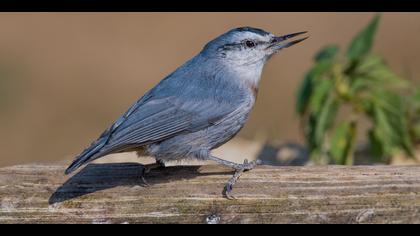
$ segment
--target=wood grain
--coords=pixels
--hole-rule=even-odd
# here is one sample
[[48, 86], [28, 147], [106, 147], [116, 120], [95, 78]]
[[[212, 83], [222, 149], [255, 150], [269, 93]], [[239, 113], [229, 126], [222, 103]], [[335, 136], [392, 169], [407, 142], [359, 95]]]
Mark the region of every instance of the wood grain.
[[233, 192], [238, 200], [225, 200], [220, 192], [233, 171], [220, 166], [181, 166], [152, 171], [148, 176], [148, 181], [152, 186], [142, 187], [138, 178], [142, 166], [134, 162], [113, 164], [91, 164], [73, 176], [63, 176], [65, 165], [25, 165], [9, 167], [0, 169], [0, 223], [420, 223], [420, 166], [363, 166], [353, 167], [331, 166], [283, 167], [262, 166], [244, 174], [238, 182]]

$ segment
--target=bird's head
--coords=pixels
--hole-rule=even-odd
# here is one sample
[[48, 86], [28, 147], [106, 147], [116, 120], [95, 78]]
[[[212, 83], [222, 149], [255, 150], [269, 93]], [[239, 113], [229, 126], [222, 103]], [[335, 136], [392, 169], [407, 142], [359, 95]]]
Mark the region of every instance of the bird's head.
[[289, 47], [306, 39], [307, 37], [294, 40], [289, 40], [307, 32], [301, 32], [278, 36], [260, 29], [249, 27], [242, 27], [233, 29], [221, 35], [208, 43], [201, 52], [210, 57], [218, 58], [231, 64], [246, 66], [256, 64], [263, 64], [274, 54], [284, 48]]

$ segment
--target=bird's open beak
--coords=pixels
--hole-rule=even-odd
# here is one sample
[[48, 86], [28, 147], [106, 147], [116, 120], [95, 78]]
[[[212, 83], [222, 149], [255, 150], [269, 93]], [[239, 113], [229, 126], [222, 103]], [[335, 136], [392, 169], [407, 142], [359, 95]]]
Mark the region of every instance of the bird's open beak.
[[288, 40], [297, 36], [300, 35], [307, 33], [307, 31], [303, 31], [305, 32], [300, 32], [279, 36], [274, 37], [267, 48], [268, 49], [275, 51], [277, 51], [281, 49], [289, 47], [300, 42], [301, 42], [309, 37], [309, 36], [291, 41], [288, 41]]

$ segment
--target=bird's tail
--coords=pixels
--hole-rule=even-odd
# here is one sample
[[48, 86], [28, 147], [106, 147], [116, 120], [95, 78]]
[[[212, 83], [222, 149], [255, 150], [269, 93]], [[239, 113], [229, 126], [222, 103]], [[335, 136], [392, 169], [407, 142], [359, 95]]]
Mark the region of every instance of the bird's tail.
[[65, 174], [69, 174], [84, 164], [94, 160], [102, 156], [103, 155], [99, 155], [99, 153], [103, 147], [104, 147], [107, 142], [108, 138], [107, 136], [103, 134], [100, 138], [93, 143], [78, 156], [76, 158], [69, 167], [65, 170]]

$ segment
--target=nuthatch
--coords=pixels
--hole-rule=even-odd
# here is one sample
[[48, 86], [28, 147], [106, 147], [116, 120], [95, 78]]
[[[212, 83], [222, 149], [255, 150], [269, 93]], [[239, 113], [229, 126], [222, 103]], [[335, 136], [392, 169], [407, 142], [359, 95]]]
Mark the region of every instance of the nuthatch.
[[[212, 155], [211, 150], [220, 146], [234, 137], [244, 125], [255, 102], [262, 71], [265, 64], [270, 57], [280, 50], [305, 40], [307, 37], [291, 41], [289, 39], [307, 32], [294, 33], [282, 36], [276, 36], [263, 30], [249, 27], [243, 27], [230, 30], [206, 44], [200, 53], [175, 70], [142, 97], [92, 144], [80, 154], [68, 168], [66, 174], [70, 173], [82, 165], [96, 159], [112, 153], [135, 151], [149, 155], [156, 159], [155, 168], [169, 161], [193, 158], [201, 160], [211, 160], [234, 169], [235, 173], [225, 186], [223, 193], [229, 199], [233, 198], [231, 194], [232, 188], [236, 181], [243, 172], [253, 169], [260, 161], [248, 162], [246, 159], [242, 165], [221, 159]], [[145, 170], [141, 178], [144, 180]]]

